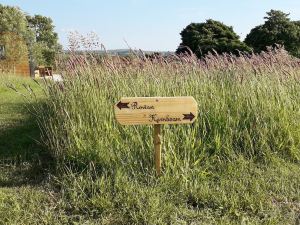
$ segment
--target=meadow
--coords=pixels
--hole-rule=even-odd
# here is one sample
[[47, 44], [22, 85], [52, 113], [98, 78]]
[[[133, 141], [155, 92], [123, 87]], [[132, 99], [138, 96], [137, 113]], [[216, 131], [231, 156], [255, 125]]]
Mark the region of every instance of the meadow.
[[[129, 58], [117, 57], [96, 57], [88, 54], [72, 55], [60, 62], [60, 66], [65, 82], [37, 81], [1, 77], [1, 134], [0, 138], [2, 162], [0, 179], [0, 223], [7, 224], [194, 224], [296, 224], [300, 222], [300, 61], [290, 56], [283, 49], [279, 48], [258, 54], [224, 55], [211, 54], [200, 60], [193, 56], [175, 56], [150, 58], [134, 55]], [[153, 126], [122, 126], [115, 120], [113, 107], [122, 96], [193, 96], [198, 103], [198, 119], [191, 125], [163, 125], [162, 176], [155, 175], [153, 156]], [[9, 89], [5, 83], [14, 84]]]

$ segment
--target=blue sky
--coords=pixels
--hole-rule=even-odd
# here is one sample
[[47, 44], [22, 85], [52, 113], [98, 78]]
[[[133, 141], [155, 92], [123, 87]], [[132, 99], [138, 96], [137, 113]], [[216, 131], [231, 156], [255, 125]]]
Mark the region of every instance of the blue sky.
[[180, 43], [180, 31], [191, 22], [202, 22], [209, 18], [221, 21], [228, 25], [232, 26], [238, 35], [243, 39], [250, 30], [255, 26], [262, 23], [266, 12], [272, 9], [276, 9], [291, 13], [290, 17], [294, 20], [300, 20], [300, 0], [211, 0], [107, 0], [105, 1], [96, 0], [0, 0], [1, 4], [18, 6], [24, 11], [32, 15], [37, 14], [48, 16], [52, 18], [56, 27], [56, 31], [59, 35], [60, 42], [67, 48], [67, 39], [68, 33], [75, 30], [83, 34], [87, 33], [91, 31], [97, 33], [102, 43], [109, 49], [120, 49], [127, 48], [125, 41], [133, 48], [139, 48], [144, 50], [165, 51], [174, 51]]

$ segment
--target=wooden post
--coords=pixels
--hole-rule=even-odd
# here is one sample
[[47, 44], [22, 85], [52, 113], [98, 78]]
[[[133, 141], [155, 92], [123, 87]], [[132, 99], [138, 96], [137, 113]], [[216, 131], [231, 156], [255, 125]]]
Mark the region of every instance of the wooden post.
[[161, 174], [161, 144], [162, 140], [161, 135], [161, 125], [159, 124], [155, 124], [154, 127], [154, 141], [155, 159], [155, 164], [156, 172], [158, 176]]

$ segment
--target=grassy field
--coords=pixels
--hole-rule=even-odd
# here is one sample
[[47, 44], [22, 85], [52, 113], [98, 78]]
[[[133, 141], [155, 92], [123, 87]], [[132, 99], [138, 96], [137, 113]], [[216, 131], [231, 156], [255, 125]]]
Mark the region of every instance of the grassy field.
[[[65, 63], [65, 82], [60, 84], [50, 82], [39, 85], [30, 80], [15, 78], [1, 78], [0, 97], [0, 153], [2, 160], [0, 178], [0, 224], [282, 224], [299, 224], [300, 220], [300, 68], [298, 62], [279, 51], [250, 57], [210, 56], [203, 61], [187, 57], [166, 62], [161, 59], [150, 61], [141, 60], [123, 61], [119, 59], [105, 59], [100, 63], [85, 61], [75, 56]], [[153, 162], [152, 126], [121, 126], [115, 120], [112, 106], [123, 96], [193, 96], [199, 104], [199, 117], [193, 125], [163, 126], [163, 174], [159, 178], [155, 174]], [[12, 83], [28, 97], [28, 91], [21, 84], [29, 84], [33, 91], [26, 104], [23, 97], [6, 87], [4, 83]]]
[[54, 207], [56, 203], [50, 191], [47, 187], [49, 178], [49, 162], [48, 164], [49, 155], [38, 142], [40, 139], [39, 130], [34, 118], [28, 111], [23, 97], [7, 87], [7, 85], [13, 84], [17, 89], [23, 93], [28, 93], [22, 84], [30, 85], [35, 91], [37, 95], [41, 96], [41, 91], [34, 82], [30, 79], [8, 76], [10, 75], [1, 75], [0, 78], [0, 224], [36, 224], [51, 223], [56, 221], [57, 213]]

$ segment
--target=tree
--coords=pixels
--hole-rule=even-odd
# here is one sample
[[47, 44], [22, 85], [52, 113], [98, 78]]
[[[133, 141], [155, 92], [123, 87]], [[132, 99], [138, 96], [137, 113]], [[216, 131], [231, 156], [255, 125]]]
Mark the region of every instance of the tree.
[[[18, 36], [23, 39], [27, 46], [27, 48], [22, 48], [15, 46], [14, 48], [19, 50], [18, 55], [23, 55], [26, 53], [20, 51], [26, 51], [27, 55], [29, 50], [31, 68], [33, 71], [34, 65], [53, 65], [57, 53], [61, 50], [61, 46], [58, 42], [58, 38], [57, 33], [54, 32], [54, 27], [53, 22], [50, 18], [39, 15], [31, 16], [25, 14], [21, 9], [17, 7], [5, 6], [0, 3], [0, 34], [11, 33]], [[10, 43], [15, 45], [20, 42], [15, 42]], [[4, 39], [4, 34], [0, 38]], [[19, 57], [15, 57], [16, 59]]]
[[58, 36], [56, 32], [54, 32], [54, 27], [53, 22], [51, 18], [39, 15], [32, 16], [34, 17], [28, 16], [26, 17], [30, 27], [34, 32], [35, 36], [35, 40], [36, 44], [34, 46], [33, 54], [35, 55], [34, 59], [35, 57], [36, 64], [41, 65], [45, 64], [49, 65], [53, 65], [57, 53], [61, 50], [61, 46], [58, 42]]
[[227, 52], [238, 53], [238, 51], [250, 51], [251, 49], [244, 43], [239, 40], [239, 36], [234, 32], [232, 27], [227, 26], [221, 22], [209, 19], [204, 23], [191, 23], [180, 33], [182, 41], [176, 52], [177, 53], [181, 53], [188, 52], [188, 48], [199, 57], [203, 57], [210, 51], [214, 50], [219, 53]]
[[0, 3], [0, 44], [5, 54], [0, 61], [0, 68], [3, 70], [14, 68], [17, 64], [25, 63], [25, 65], [29, 62], [28, 53], [28, 46], [30, 46], [33, 40], [33, 32], [28, 28], [28, 24], [25, 13], [21, 11], [18, 7], [5, 6]]
[[276, 10], [272, 10], [269, 12], [267, 12], [267, 16], [263, 18], [266, 20], [264, 24], [257, 26], [250, 31], [245, 40], [245, 43], [250, 46], [253, 47], [254, 51], [259, 52], [265, 50], [267, 46], [273, 46], [277, 44], [284, 45], [285, 49], [295, 56], [299, 56], [300, 44], [300, 25], [299, 21], [294, 22], [289, 19], [289, 14]]
[[5, 6], [1, 4], [0, 5], [0, 33], [9, 32], [17, 34], [26, 40], [28, 41], [33, 38], [32, 33], [28, 28], [28, 23], [26, 19], [26, 15], [17, 7]]
[[[32, 31], [28, 29], [28, 23], [26, 19], [26, 15], [17, 7], [5, 6], [1, 4], [0, 5], [0, 32], [3, 36], [4, 33], [12, 33], [13, 35], [17, 35], [22, 38], [23, 38], [27, 45], [29, 45], [29, 43], [33, 41], [33, 33]], [[21, 48], [20, 51], [22, 50]]]

